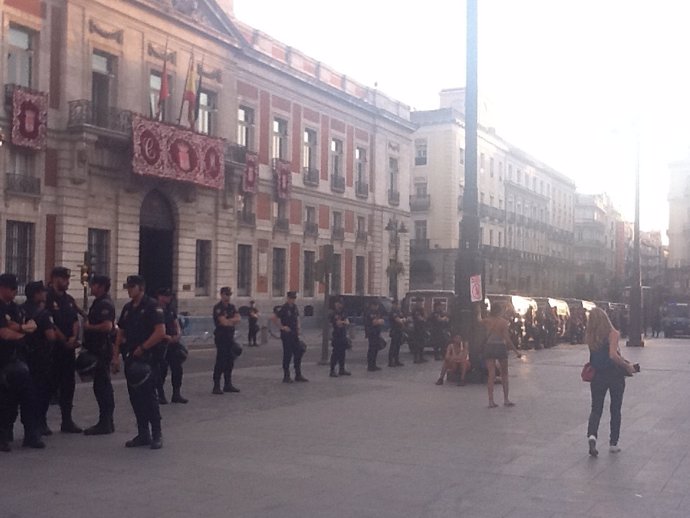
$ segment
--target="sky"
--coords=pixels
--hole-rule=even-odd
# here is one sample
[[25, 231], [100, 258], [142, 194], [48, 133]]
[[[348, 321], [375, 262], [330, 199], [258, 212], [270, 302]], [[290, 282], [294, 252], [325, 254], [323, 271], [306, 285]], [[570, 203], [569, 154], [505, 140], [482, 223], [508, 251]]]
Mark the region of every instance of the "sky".
[[[501, 137], [575, 180], [579, 193], [607, 192], [626, 220], [634, 219], [635, 174], [638, 154], [641, 179], [641, 228], [665, 231], [668, 225], [668, 163], [690, 156], [690, 29], [690, 2], [676, 0], [479, 0], [479, 95], [491, 108], [494, 128]], [[368, 86], [378, 85], [378, 89], [418, 110], [437, 108], [440, 90], [465, 85], [465, 1], [438, 0], [401, 2], [392, 0], [349, 0], [345, 3], [324, 0], [235, 0], [235, 15], [239, 19]]]

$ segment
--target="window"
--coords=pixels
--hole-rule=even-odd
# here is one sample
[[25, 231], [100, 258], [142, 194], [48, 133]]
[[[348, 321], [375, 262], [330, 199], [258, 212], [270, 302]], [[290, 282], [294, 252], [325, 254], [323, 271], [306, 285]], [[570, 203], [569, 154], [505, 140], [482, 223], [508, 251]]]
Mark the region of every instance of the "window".
[[481, 173], [485, 172], [484, 171], [485, 157], [484, 153], [481, 153], [480, 156], [480, 166], [479, 168]]
[[415, 166], [427, 165], [427, 139], [416, 139], [415, 142]]
[[464, 165], [465, 163], [465, 152], [464, 148], [461, 147], [459, 150], [459, 161], [460, 165]]
[[518, 169], [517, 172], [517, 183], [521, 183], [522, 181], [522, 171]]
[[33, 85], [33, 56], [34, 36], [33, 32], [25, 28], [11, 24], [9, 28], [9, 45], [7, 57], [7, 83], [31, 88]]
[[333, 254], [333, 264], [332, 262], [333, 269], [331, 279], [331, 294], [340, 294], [342, 290], [342, 275], [341, 271], [342, 267], [341, 263], [342, 263], [340, 254]]
[[254, 214], [254, 197], [252, 193], [246, 193], [241, 195], [240, 202], [240, 206], [239, 208], [240, 212], [243, 217], [251, 217], [252, 214]]
[[393, 192], [398, 192], [399, 162], [397, 158], [393, 157], [389, 157], [389, 180], [390, 190]]
[[195, 281], [195, 294], [198, 296], [207, 296], [210, 294], [211, 262], [211, 241], [207, 240], [196, 240], [196, 258]]
[[285, 160], [287, 159], [288, 139], [288, 124], [286, 120], [279, 118], [275, 118], [273, 122], [273, 145], [272, 150], [273, 154], [272, 158]]
[[503, 199], [499, 198], [498, 203], [498, 208], [502, 210], [503, 208]]
[[508, 164], [508, 178], [511, 182], [513, 178], [513, 168], [511, 164]]
[[343, 142], [338, 139], [331, 139], [331, 173], [334, 178], [341, 177], [343, 172], [342, 160], [343, 152]]
[[245, 147], [249, 150], [253, 150], [254, 146], [254, 110], [246, 106], [240, 106], [238, 109], [238, 119], [237, 140], [237, 144]]
[[489, 163], [490, 177], [493, 178], [494, 176], [494, 158], [492, 157], [490, 157]]
[[311, 251], [304, 251], [304, 273], [303, 277], [304, 281], [303, 292], [304, 297], [314, 297], [315, 269], [315, 252]]
[[483, 204], [485, 203], [485, 195], [482, 191], [480, 194], [480, 203]]
[[280, 297], [284, 295], [285, 291], [286, 256], [286, 250], [283, 248], [273, 248], [272, 275], [272, 292], [274, 297]]
[[357, 216], [357, 232], [362, 233], [366, 231], [366, 221], [365, 217], [361, 216]]
[[493, 229], [490, 229], [489, 232], [489, 246], [493, 246], [493, 237], [494, 233]]
[[427, 186], [429, 185], [425, 182], [426, 183], [415, 183], [415, 196], [422, 198], [426, 197], [428, 193]]
[[415, 229], [415, 240], [425, 240], [427, 237], [427, 220], [414, 221]]
[[103, 275], [110, 275], [109, 268], [110, 251], [109, 248], [109, 231], [104, 229], [88, 228], [88, 250], [91, 262], [91, 270], [94, 274]]
[[116, 58], [106, 53], [100, 51], [94, 50], [92, 56], [92, 99], [93, 120], [96, 125], [103, 126], [107, 126], [109, 114], [109, 108], [115, 105], [115, 86]]
[[365, 291], [365, 256], [355, 256], [355, 294], [360, 295], [364, 295]]
[[366, 169], [367, 159], [367, 150], [361, 147], [357, 147], [355, 152], [356, 168], [356, 180], [360, 185], [367, 184], [367, 173]]
[[16, 274], [21, 291], [28, 282], [33, 279], [34, 243], [34, 225], [31, 223], [12, 221], [7, 221], [5, 272]]
[[251, 296], [252, 265], [252, 245], [238, 245], [237, 282], [237, 296]]
[[288, 205], [287, 200], [280, 199], [276, 203], [276, 219], [288, 220]]
[[302, 165], [304, 169], [311, 170], [316, 169], [317, 159], [316, 152], [317, 154], [317, 132], [312, 129], [305, 129], [303, 137], [303, 150]]
[[[167, 103], [165, 100], [159, 108], [159, 101], [162, 84], [162, 72], [151, 70], [149, 77], [149, 114], [152, 119], [166, 121], [167, 107]], [[168, 88], [169, 98], [173, 98], [172, 89], [174, 82], [171, 75], [168, 73]]]
[[497, 246], [500, 248], [502, 245], [502, 233], [500, 230], [498, 233], [498, 242]]
[[10, 151], [10, 174], [14, 174], [20, 176], [33, 176], [33, 155], [25, 150], [11, 146]]
[[197, 131], [202, 134], [211, 135], [214, 131], [214, 127], [216, 107], [216, 94], [202, 90], [199, 94], [198, 119], [196, 123]]
[[312, 206], [306, 206], [305, 209], [305, 222], [315, 224], [316, 222], [316, 208]]
[[489, 198], [490, 200], [489, 205], [492, 207], [494, 207], [494, 196], [492, 195], [491, 194]]
[[336, 229], [342, 228], [342, 213], [338, 211], [334, 211], [332, 212], [333, 218], [333, 228]]

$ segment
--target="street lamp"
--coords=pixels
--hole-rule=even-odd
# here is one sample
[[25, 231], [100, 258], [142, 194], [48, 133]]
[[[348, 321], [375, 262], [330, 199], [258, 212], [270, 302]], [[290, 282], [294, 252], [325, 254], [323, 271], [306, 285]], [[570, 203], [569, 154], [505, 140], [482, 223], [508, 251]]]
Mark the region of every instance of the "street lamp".
[[404, 222], [399, 222], [395, 219], [389, 219], [385, 229], [390, 235], [390, 239], [394, 246], [394, 257], [387, 269], [389, 277], [389, 295], [394, 300], [398, 300], [398, 277], [402, 271], [402, 264], [399, 262], [400, 234], [405, 234], [409, 230], [405, 227]]

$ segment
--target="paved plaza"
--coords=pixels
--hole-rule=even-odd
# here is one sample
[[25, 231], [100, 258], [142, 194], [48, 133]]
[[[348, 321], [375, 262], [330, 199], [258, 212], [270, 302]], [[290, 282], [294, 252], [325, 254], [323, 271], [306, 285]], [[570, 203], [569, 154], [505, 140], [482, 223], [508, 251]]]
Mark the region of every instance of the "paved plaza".
[[[609, 517], [690, 517], [690, 407], [686, 400], [690, 378], [690, 340], [649, 339], [644, 349], [625, 349], [623, 354], [642, 365], [642, 373], [628, 380], [623, 406], [622, 453], [612, 455], [602, 446], [597, 459], [588, 457], [585, 434], [589, 405], [589, 386], [579, 380], [580, 368], [587, 357], [586, 346], [561, 345], [554, 349], [528, 352], [523, 360], [511, 359], [511, 396], [517, 407], [488, 409], [485, 385], [435, 387], [440, 364], [432, 361], [418, 367], [405, 358], [406, 367], [368, 374], [361, 360], [364, 344], [357, 340], [351, 378], [329, 379], [327, 367], [317, 366], [318, 348], [309, 349], [304, 370], [311, 383], [282, 385], [278, 340], [256, 349], [246, 349], [235, 375], [241, 394], [210, 395], [211, 350], [193, 350], [183, 388], [191, 404], [163, 406], [164, 449], [124, 449], [124, 442], [135, 434], [135, 423], [121, 376], [116, 383], [116, 434], [99, 438], [54, 433], [45, 451], [25, 450], [16, 444], [13, 453], [1, 455], [0, 517], [5, 518], [273, 517], [277, 518], [342, 517]], [[89, 386], [77, 387], [75, 420], [82, 425], [94, 424], [97, 409]], [[608, 409], [600, 427], [601, 444], [608, 441]], [[50, 408], [51, 428], [58, 429], [57, 407]], [[273, 363], [252, 361], [253, 356], [276, 359]]]

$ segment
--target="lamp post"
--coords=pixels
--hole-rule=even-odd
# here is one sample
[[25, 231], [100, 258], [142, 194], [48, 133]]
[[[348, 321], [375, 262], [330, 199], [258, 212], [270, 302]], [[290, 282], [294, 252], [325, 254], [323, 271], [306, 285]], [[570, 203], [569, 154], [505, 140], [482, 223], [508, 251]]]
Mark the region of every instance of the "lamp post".
[[406, 234], [408, 231], [403, 222], [399, 222], [395, 219], [390, 219], [384, 229], [389, 232], [391, 241], [394, 246], [394, 257], [388, 266], [389, 282], [389, 294], [391, 299], [398, 300], [398, 277], [401, 271], [401, 266], [399, 260], [400, 238], [400, 234]]
[[634, 234], [633, 237], [633, 263], [631, 279], [630, 302], [630, 313], [629, 338], [626, 345], [630, 347], [644, 347], [644, 342], [642, 336], [642, 295], [641, 276], [640, 253], [640, 172], [639, 143], [639, 134], [638, 134], [636, 150], [635, 209]]

